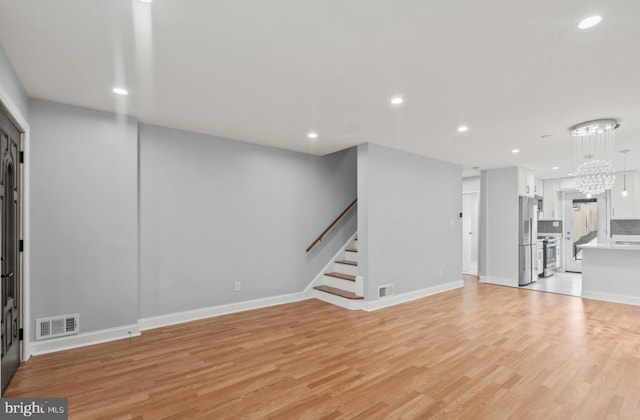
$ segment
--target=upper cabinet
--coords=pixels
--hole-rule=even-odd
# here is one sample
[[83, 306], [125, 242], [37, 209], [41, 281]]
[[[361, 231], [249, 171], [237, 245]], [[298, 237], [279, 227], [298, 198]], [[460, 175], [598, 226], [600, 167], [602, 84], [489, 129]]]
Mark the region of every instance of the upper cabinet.
[[[616, 172], [616, 180], [614, 186], [611, 190], [611, 219], [640, 219], [640, 174], [636, 171]], [[626, 173], [626, 185], [627, 195], [623, 196], [625, 180]]]
[[523, 168], [518, 167], [518, 196], [525, 196], [532, 197], [537, 194], [535, 194], [535, 177], [533, 171]]
[[543, 183], [544, 184], [543, 191], [543, 220], [558, 220], [562, 218], [559, 211], [559, 205], [560, 203], [558, 199], [559, 184], [559, 180], [555, 179], [548, 180], [544, 180]]
[[535, 178], [534, 191], [534, 195], [539, 197], [543, 197], [544, 195], [544, 185], [543, 180]]

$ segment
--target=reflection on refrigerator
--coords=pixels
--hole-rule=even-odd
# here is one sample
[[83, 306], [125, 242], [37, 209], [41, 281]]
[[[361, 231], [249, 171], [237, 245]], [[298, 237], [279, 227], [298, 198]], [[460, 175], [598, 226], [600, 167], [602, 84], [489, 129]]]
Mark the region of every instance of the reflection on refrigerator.
[[530, 197], [519, 197], [519, 282], [519, 286], [523, 286], [531, 283], [535, 281], [537, 277], [536, 256], [537, 226], [537, 212], [538, 208], [537, 203], [538, 200]]

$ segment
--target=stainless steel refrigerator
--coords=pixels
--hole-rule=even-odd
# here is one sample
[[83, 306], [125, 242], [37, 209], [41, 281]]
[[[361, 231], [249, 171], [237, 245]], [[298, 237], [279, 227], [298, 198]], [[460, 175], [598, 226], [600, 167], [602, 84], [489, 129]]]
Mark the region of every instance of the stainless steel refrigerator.
[[537, 204], [538, 200], [530, 197], [519, 197], [519, 285], [521, 286], [529, 284], [533, 282], [537, 279], [537, 266], [536, 250], [537, 232]]

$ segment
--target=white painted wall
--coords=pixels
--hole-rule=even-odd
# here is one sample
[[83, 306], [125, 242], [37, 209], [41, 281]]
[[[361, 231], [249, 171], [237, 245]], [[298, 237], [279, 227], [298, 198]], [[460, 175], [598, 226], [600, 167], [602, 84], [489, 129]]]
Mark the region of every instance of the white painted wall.
[[480, 193], [481, 183], [480, 176], [476, 176], [472, 177], [467, 177], [463, 178], [462, 187], [462, 192], [465, 193], [476, 192]]
[[462, 275], [461, 258], [461, 220], [458, 215], [461, 210], [462, 168], [456, 165], [372, 144], [358, 147], [359, 243], [361, 265], [358, 272], [365, 277], [365, 300], [376, 300], [378, 286], [394, 283], [394, 294], [406, 293], [460, 280]]

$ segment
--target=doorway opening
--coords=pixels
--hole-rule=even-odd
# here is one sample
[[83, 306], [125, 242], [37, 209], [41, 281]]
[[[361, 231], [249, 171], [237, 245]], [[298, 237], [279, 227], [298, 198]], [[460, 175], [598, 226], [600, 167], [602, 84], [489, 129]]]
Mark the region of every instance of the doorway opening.
[[478, 275], [478, 261], [479, 257], [478, 242], [479, 200], [479, 194], [476, 192], [464, 192], [462, 196], [462, 257], [463, 259], [462, 264], [463, 274]]

